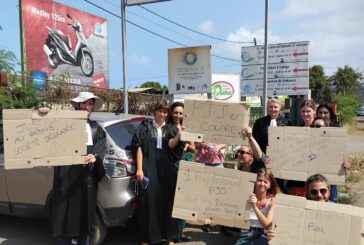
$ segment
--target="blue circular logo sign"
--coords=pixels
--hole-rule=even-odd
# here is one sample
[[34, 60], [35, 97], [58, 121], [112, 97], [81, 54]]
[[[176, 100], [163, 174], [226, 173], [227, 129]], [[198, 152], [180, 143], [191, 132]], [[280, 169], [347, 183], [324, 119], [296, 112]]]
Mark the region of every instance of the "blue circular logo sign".
[[252, 86], [249, 84], [245, 84], [243, 87], [243, 92], [247, 94], [250, 94], [252, 91]]
[[186, 51], [183, 57], [183, 62], [187, 65], [194, 65], [196, 63], [197, 59], [197, 54], [193, 52], [187, 51]]

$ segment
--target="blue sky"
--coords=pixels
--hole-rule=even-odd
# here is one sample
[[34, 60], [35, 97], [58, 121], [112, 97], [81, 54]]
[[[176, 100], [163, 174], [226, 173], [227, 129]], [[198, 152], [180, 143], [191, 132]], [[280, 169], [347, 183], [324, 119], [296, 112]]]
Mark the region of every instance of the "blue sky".
[[[271, 0], [269, 14], [269, 43], [277, 43], [297, 41], [310, 41], [309, 52], [309, 65], [323, 65], [326, 75], [331, 75], [340, 67], [347, 65], [364, 72], [364, 30], [362, 26], [364, 22], [364, 0], [333, 1], [329, 0]], [[259, 45], [264, 43], [264, 8], [265, 0], [230, 0], [226, 1], [208, 0], [173, 0], [165, 2], [143, 5], [148, 9], [164, 17], [189, 28], [219, 38], [234, 41], [251, 42], [255, 36]], [[148, 80], [157, 81], [164, 85], [168, 85], [168, 72], [167, 49], [182, 47], [131, 25], [127, 23], [127, 71], [129, 87], [133, 88]], [[239, 44], [220, 41], [202, 36], [172, 24], [152, 14], [139, 6], [128, 6], [126, 14], [126, 19], [170, 39], [188, 46], [212, 45], [212, 54], [236, 60], [240, 59], [241, 45], [250, 47], [251, 43]], [[58, 0], [58, 2], [98, 15], [108, 20], [110, 88], [122, 88], [121, 20], [109, 14], [82, 0]], [[14, 52], [20, 60], [20, 54], [18, 0], [3, 0], [0, 4], [2, 12], [0, 16], [0, 47]], [[212, 72], [240, 72], [240, 62], [212, 57]], [[89, 0], [92, 2], [120, 16], [120, 0]]]

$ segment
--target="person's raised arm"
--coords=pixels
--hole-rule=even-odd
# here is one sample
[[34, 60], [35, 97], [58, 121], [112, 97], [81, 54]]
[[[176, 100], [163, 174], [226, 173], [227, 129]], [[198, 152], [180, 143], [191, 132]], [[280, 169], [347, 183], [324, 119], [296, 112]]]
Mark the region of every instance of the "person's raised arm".
[[255, 157], [257, 160], [261, 160], [263, 156], [263, 153], [259, 145], [256, 141], [254, 137], [253, 138], [252, 129], [249, 127], [248, 127], [244, 129], [243, 132], [247, 137], [249, 141], [249, 144]]

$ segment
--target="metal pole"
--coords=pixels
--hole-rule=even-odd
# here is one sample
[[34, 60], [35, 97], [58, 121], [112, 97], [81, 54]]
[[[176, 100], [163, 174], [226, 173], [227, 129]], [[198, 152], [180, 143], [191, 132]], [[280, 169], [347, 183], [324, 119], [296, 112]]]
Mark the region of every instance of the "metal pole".
[[123, 69], [123, 78], [124, 98], [124, 114], [128, 114], [128, 87], [127, 74], [126, 55], [126, 35], [125, 16], [125, 9], [126, 5], [125, 0], [121, 0], [121, 5], [122, 19], [122, 23], [121, 29], [122, 27], [122, 49]]
[[267, 114], [267, 100], [266, 102], [267, 96], [267, 71], [268, 65], [267, 67], [268, 61], [268, 20], [269, 4], [269, 0], [265, 0], [265, 37], [264, 41], [265, 45], [264, 50], [264, 68], [263, 89], [262, 108], [262, 112], [263, 116], [266, 116]]

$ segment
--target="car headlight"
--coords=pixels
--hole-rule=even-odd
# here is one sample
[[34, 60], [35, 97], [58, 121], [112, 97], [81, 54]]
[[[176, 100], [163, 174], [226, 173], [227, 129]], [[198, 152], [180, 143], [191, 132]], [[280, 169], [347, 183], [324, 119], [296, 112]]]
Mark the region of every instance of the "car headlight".
[[104, 166], [106, 173], [110, 178], [114, 178], [127, 177], [127, 170], [125, 165], [122, 160], [108, 159], [105, 158], [104, 161]]

